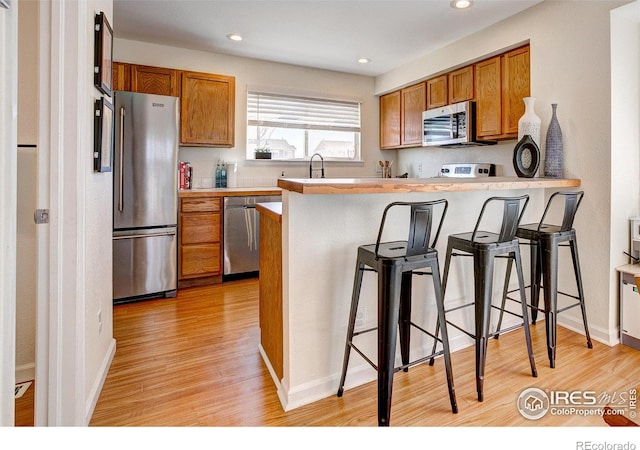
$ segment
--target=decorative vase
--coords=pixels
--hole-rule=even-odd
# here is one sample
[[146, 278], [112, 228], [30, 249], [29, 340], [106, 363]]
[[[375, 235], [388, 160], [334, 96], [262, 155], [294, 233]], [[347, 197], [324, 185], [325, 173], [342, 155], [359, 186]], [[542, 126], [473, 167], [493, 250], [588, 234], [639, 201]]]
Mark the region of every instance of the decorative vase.
[[522, 140], [526, 135], [530, 135], [538, 147], [541, 145], [540, 138], [541, 121], [540, 117], [536, 115], [534, 108], [536, 97], [524, 97], [523, 101], [525, 105], [525, 112], [518, 122], [518, 141]]
[[539, 148], [530, 135], [525, 135], [517, 144], [514, 150], [513, 162], [516, 173], [519, 177], [533, 178], [539, 167], [540, 153]]
[[553, 103], [552, 105], [552, 117], [547, 131], [545, 153], [544, 176], [551, 178], [563, 178], [563, 153], [562, 132], [556, 115], [557, 104]]

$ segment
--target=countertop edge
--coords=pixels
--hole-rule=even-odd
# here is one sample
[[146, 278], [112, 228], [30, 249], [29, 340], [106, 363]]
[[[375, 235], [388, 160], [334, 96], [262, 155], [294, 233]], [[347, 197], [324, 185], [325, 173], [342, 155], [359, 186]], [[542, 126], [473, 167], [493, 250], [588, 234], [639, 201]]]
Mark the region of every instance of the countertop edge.
[[503, 190], [520, 189], [577, 187], [581, 185], [581, 179], [531, 178], [507, 177], [484, 177], [482, 178], [448, 178], [406, 179], [358, 178], [330, 179], [278, 179], [278, 185], [281, 189], [302, 194], [360, 194], [391, 193], [431, 192], [451, 192], [481, 190]]
[[257, 203], [256, 208], [258, 212], [275, 221], [278, 223], [282, 223], [282, 202], [266, 202], [264, 203]]
[[193, 197], [224, 197], [239, 196], [274, 195], [282, 195], [282, 189], [278, 187], [242, 187], [240, 188], [220, 188], [202, 189], [180, 190], [178, 192], [178, 198]]

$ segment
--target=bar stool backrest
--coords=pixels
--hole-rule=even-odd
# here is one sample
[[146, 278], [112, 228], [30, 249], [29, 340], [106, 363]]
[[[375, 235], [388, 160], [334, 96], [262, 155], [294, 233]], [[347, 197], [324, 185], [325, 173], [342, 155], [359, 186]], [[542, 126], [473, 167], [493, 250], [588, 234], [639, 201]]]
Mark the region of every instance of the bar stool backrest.
[[584, 191], [579, 191], [577, 192], [556, 192], [550, 197], [538, 226], [538, 232], [543, 225], [552, 204], [557, 196], [564, 197], [564, 208], [562, 222], [560, 229], [561, 232], [572, 230], [576, 213], [584, 195]]
[[407, 240], [407, 248], [405, 256], [413, 256], [427, 253], [435, 247], [441, 230], [448, 206], [447, 200], [443, 199], [427, 202], [394, 202], [386, 206], [382, 218], [376, 243], [375, 253], [378, 258], [378, 251], [381, 241], [388, 212], [392, 207], [401, 206], [410, 206], [410, 211], [409, 228]]
[[479, 216], [472, 234], [471, 241], [476, 243], [477, 232], [478, 234], [483, 217], [488, 205], [492, 203], [499, 202], [503, 202], [503, 215], [498, 239], [497, 243], [507, 242], [513, 240], [523, 214], [529, 201], [529, 195], [523, 195], [516, 197], [492, 197], [486, 200], [483, 205]]

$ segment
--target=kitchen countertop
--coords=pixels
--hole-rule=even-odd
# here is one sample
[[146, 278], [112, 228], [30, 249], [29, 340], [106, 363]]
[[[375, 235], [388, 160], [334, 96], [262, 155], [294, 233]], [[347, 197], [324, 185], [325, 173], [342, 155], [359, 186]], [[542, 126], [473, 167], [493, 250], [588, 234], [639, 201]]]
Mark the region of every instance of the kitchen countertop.
[[281, 195], [282, 189], [278, 187], [248, 187], [226, 188], [191, 189], [189, 190], [179, 190], [178, 196], [181, 198], [186, 197], [219, 197], [259, 195]]
[[282, 178], [278, 180], [278, 186], [283, 189], [302, 194], [363, 194], [386, 193], [437, 192], [447, 192], [481, 190], [501, 190], [518, 189], [578, 187], [582, 182], [578, 179], [532, 178], [502, 177], [458, 178], [442, 177], [434, 178], [315, 178], [293, 179]]

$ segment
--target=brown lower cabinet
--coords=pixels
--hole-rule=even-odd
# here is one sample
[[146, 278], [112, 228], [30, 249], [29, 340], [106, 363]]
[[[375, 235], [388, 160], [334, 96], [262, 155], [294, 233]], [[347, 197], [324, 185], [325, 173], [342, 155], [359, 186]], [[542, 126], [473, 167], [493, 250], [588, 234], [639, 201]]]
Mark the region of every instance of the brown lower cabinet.
[[180, 199], [179, 220], [179, 245], [178, 256], [179, 278], [178, 287], [185, 287], [222, 282], [222, 218], [221, 197], [189, 197]]

